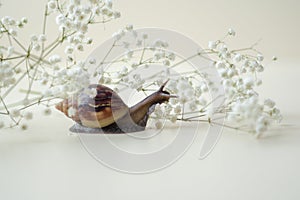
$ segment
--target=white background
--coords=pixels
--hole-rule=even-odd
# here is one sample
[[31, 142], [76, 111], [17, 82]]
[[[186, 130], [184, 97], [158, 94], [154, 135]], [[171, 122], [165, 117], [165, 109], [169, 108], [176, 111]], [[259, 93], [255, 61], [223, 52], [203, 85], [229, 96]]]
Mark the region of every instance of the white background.
[[[129, 23], [135, 24], [137, 28], [144, 27], [160, 27], [176, 30], [192, 38], [203, 46], [207, 45], [207, 41], [221, 38], [230, 26], [237, 31], [237, 39], [232, 43], [233, 47], [248, 46], [262, 38], [259, 47], [265, 54], [268, 60], [273, 55], [279, 56], [279, 61], [269, 65], [263, 76], [264, 83], [261, 89], [262, 94], [275, 100], [285, 116], [283, 124], [288, 125], [268, 132], [274, 136], [257, 140], [246, 134], [228, 130], [224, 130], [222, 137], [213, 152], [204, 160], [198, 160], [201, 144], [205, 135], [201, 132], [189, 151], [177, 162], [168, 168], [151, 174], [135, 175], [120, 173], [105, 167], [91, 157], [85, 150], [76, 136], [69, 136], [67, 130], [73, 123], [59, 113], [54, 111], [51, 117], [36, 116], [28, 131], [22, 132], [18, 129], [1, 131], [0, 138], [0, 199], [31, 199], [184, 199], [300, 199], [300, 167], [299, 104], [300, 100], [299, 89], [299, 51], [300, 41], [299, 14], [300, 4], [298, 0], [280, 0], [276, 1], [266, 0], [240, 1], [236, 0], [226, 1], [207, 1], [199, 0], [181, 1], [153, 0], [149, 1], [141, 0], [119, 0], [115, 2], [116, 8], [122, 12], [122, 18], [105, 26], [105, 32], [103, 26], [89, 30], [95, 39], [94, 47], [118, 29]], [[43, 1], [35, 0], [22, 1], [12, 0], [2, 0], [3, 5], [0, 11], [0, 15], [10, 15], [18, 17], [28, 16], [30, 23], [25, 32], [29, 34], [37, 32], [42, 21]], [[166, 130], [164, 134], [168, 137], [173, 132]], [[94, 49], [90, 48], [82, 57], [86, 56]]]

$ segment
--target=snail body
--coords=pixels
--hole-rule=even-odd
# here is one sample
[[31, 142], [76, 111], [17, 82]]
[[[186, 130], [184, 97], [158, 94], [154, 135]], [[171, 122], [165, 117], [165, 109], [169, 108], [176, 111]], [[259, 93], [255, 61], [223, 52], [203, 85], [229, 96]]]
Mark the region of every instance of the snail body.
[[73, 97], [68, 98], [57, 104], [56, 108], [62, 112], [68, 117], [75, 121], [77, 123], [69, 129], [70, 131], [84, 133], [118, 133], [135, 132], [145, 130], [149, 116], [153, 111], [156, 104], [160, 104], [169, 100], [169, 98], [174, 97], [168, 92], [163, 90], [167, 82], [161, 86], [159, 90], [150, 95], [140, 102], [130, 108], [126, 105], [115, 91], [103, 85], [93, 84], [89, 86], [89, 90], [96, 90], [94, 98], [83, 92]]

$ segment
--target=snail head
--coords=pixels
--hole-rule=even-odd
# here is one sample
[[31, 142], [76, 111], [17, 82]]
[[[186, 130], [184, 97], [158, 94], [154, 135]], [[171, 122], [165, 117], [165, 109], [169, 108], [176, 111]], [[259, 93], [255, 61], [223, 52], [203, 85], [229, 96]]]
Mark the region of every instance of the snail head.
[[165, 87], [169, 81], [169, 78], [167, 81], [162, 84], [162, 85], [156, 93], [157, 98], [159, 99], [158, 102], [159, 104], [160, 102], [160, 104], [164, 102], [169, 101], [170, 98], [178, 98], [178, 96], [177, 95], [173, 95], [169, 93], [170, 92], [164, 90]]

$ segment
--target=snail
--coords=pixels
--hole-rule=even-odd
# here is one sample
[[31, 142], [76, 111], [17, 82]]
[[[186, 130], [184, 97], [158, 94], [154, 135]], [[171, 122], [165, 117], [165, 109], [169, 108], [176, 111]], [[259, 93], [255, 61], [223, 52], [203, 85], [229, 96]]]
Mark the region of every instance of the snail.
[[65, 99], [56, 105], [56, 109], [64, 113], [68, 117], [72, 119], [77, 123], [70, 128], [70, 132], [91, 133], [122, 133], [142, 131], [145, 130], [149, 116], [154, 110], [156, 104], [160, 104], [166, 102], [171, 98], [175, 96], [164, 90], [164, 88], [168, 81], [166, 81], [158, 90], [135, 105], [129, 108], [122, 100], [117, 93], [108, 87], [98, 84], [93, 84], [89, 86], [89, 90], [96, 90], [96, 95], [92, 97], [86, 93], [82, 92], [75, 96]]

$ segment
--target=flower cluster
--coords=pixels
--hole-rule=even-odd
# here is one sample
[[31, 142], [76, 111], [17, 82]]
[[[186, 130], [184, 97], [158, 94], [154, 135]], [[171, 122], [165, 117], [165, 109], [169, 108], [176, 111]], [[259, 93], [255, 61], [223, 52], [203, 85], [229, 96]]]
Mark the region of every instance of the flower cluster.
[[[26, 129], [27, 125], [23, 123], [23, 119], [28, 120], [32, 119], [32, 113], [28, 114], [27, 108], [36, 104], [44, 104], [48, 106], [51, 101], [60, 98], [64, 98], [81, 90], [89, 85], [89, 75], [85, 62], [76, 60], [76, 52], [83, 51], [86, 45], [90, 45], [94, 40], [87, 35], [89, 26], [108, 22], [112, 20], [120, 17], [120, 13], [114, 10], [111, 0], [48, 0], [44, 15], [43, 29], [41, 33], [29, 36], [29, 42], [24, 42], [19, 39], [20, 28], [22, 28], [28, 23], [28, 19], [24, 17], [19, 20], [13, 18], [9, 16], [5, 16], [0, 19], [0, 39], [1, 43], [0, 48], [0, 115], [9, 117], [7, 119], [1, 118], [0, 123], [0, 128], [20, 125], [21, 129]], [[58, 36], [53, 39], [53, 31], [50, 36], [47, 33], [47, 23], [51, 18], [56, 21], [58, 28]], [[12, 101], [12, 97], [20, 91], [19, 96], [23, 94], [23, 98]], [[65, 54], [58, 54], [53, 51], [59, 48], [64, 48]], [[51, 114], [51, 110], [47, 108], [44, 112], [45, 115]], [[24, 82], [29, 84], [23, 84]]]
[[[179, 120], [186, 121], [205, 121], [210, 123], [214, 123], [213, 115], [219, 113], [227, 113], [227, 122], [226, 127], [229, 127], [254, 133], [258, 136], [266, 130], [274, 121], [280, 121], [281, 117], [280, 113], [274, 102], [266, 99], [265, 103], [260, 103], [258, 93], [254, 90], [263, 83], [259, 78], [259, 73], [263, 72], [263, 56], [253, 46], [248, 48], [231, 50], [226, 46], [225, 39], [214, 42], [209, 42], [209, 48], [195, 54], [195, 56], [202, 56], [211, 61], [216, 68], [220, 76], [220, 83], [223, 87], [225, 91], [225, 102], [217, 109], [210, 106], [215, 99], [211, 99], [210, 93], [211, 89], [215, 89], [214, 84], [208, 75], [204, 72], [200, 72], [188, 66], [188, 59], [179, 58], [172, 52], [168, 50], [169, 44], [165, 41], [158, 39], [153, 42], [150, 41], [147, 34], [138, 34], [130, 25], [113, 34], [115, 41], [108, 53], [105, 57], [115, 49], [122, 48], [125, 53], [120, 57], [115, 60], [103, 60], [101, 64], [96, 67], [94, 76], [99, 77], [99, 83], [114, 86], [115, 91], [120, 92], [125, 88], [130, 88], [147, 96], [164, 82], [168, 80], [167, 88], [170, 93], [177, 95], [177, 98], [170, 99], [168, 103], [156, 106], [151, 117], [154, 121], [155, 127], [162, 128], [164, 118], [174, 123]], [[235, 32], [230, 28], [227, 36], [234, 36]], [[151, 64], [151, 73], [147, 70]], [[180, 74], [176, 73], [176, 68], [180, 70]], [[158, 69], [152, 66], [156, 65], [160, 65]], [[127, 37], [131, 35], [131, 40]], [[211, 55], [210, 59], [206, 56]]]
[[[113, 86], [116, 92], [130, 89], [147, 96], [168, 80], [167, 90], [178, 97], [155, 107], [151, 116], [157, 129], [163, 127], [163, 118], [174, 123], [178, 121], [198, 121], [214, 123], [214, 114], [222, 113], [227, 115], [226, 127], [247, 131], [259, 136], [273, 123], [281, 120], [281, 114], [274, 101], [270, 99], [261, 100], [256, 88], [262, 84], [259, 74], [264, 71], [264, 56], [255, 49], [256, 43], [252, 47], [231, 50], [224, 40], [237, 34], [231, 28], [223, 39], [209, 42], [208, 47], [187, 58], [183, 58], [170, 50], [168, 42], [162, 39], [150, 40], [151, 36], [146, 33], [139, 33], [129, 25], [113, 34], [113, 44], [101, 62], [94, 58], [84, 61], [76, 60], [77, 55], [94, 41], [87, 34], [90, 25], [105, 23], [120, 17], [120, 12], [113, 10], [111, 0], [48, 0], [44, 16], [43, 32], [31, 36], [27, 47], [18, 38], [19, 29], [24, 27], [28, 22], [27, 17], [19, 20], [6, 16], [0, 19], [0, 115], [8, 116], [9, 122], [0, 119], [0, 128], [19, 125], [23, 129], [27, 129], [27, 124], [20, 121], [24, 120], [32, 120], [33, 114], [26, 109], [33, 105], [52, 102], [53, 100], [65, 98], [87, 88], [90, 83], [91, 78], [97, 78], [98, 83]], [[224, 103], [216, 108], [211, 107], [214, 100], [210, 94], [212, 90], [216, 90], [213, 80], [209, 75], [190, 66], [189, 60], [197, 56], [202, 57], [209, 61], [217, 70], [220, 82], [225, 92]], [[58, 27], [58, 36], [53, 40], [46, 33], [46, 22], [52, 16]], [[22, 99], [12, 103], [8, 100], [16, 91], [17, 87], [24, 94]], [[114, 50], [126, 52], [120, 56], [109, 59]], [[54, 50], [60, 47], [64, 48], [64, 55], [57, 54]], [[52, 111], [48, 108], [44, 112], [47, 116]], [[26, 88], [20, 84], [24, 81], [28, 83]], [[74, 109], [69, 110], [70, 116], [74, 114]]]
[[[221, 82], [224, 88], [227, 102], [223, 103], [228, 115], [227, 116], [229, 122], [237, 124], [245, 129], [256, 133], [257, 136], [266, 131], [269, 125], [273, 122], [281, 120], [281, 115], [279, 109], [275, 107], [275, 102], [267, 98], [263, 103], [259, 98], [259, 94], [256, 92], [256, 88], [262, 84], [262, 80], [259, 78], [259, 74], [264, 71], [264, 64], [263, 66], [264, 56], [254, 48], [256, 44], [248, 48], [233, 50], [229, 49], [224, 41], [210, 41], [208, 45], [209, 48], [207, 52], [214, 53], [216, 61], [215, 60], [215, 65], [221, 77]], [[234, 36], [235, 32], [231, 29], [229, 29], [227, 36]], [[274, 56], [272, 59], [277, 60]]]

